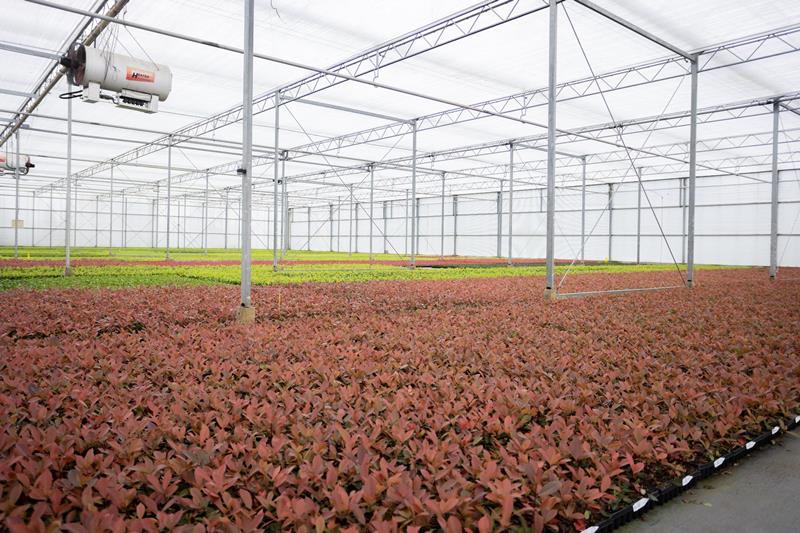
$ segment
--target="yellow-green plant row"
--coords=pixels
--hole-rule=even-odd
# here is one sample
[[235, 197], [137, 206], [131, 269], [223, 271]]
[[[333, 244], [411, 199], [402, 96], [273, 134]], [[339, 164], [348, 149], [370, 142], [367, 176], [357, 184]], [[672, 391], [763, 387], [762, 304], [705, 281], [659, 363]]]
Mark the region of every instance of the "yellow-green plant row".
[[[4, 267], [0, 260], [0, 290], [19, 288], [45, 289], [50, 288], [115, 288], [160, 285], [199, 285], [239, 284], [240, 275], [239, 266], [193, 266], [185, 265], [165, 266], [141, 265], [75, 266], [71, 277], [63, 277], [63, 267], [49, 266], [15, 267]], [[426, 268], [409, 269], [404, 267], [385, 265], [347, 264], [317, 264], [313, 265], [286, 265], [274, 273], [270, 265], [254, 265], [252, 271], [254, 285], [290, 284], [296, 283], [362, 282], [384, 280], [449, 280], [456, 279], [531, 276], [543, 276], [546, 270], [541, 266], [522, 266], [510, 268], [505, 266]], [[631, 265], [606, 264], [602, 265], [575, 265], [570, 270], [570, 274], [661, 271], [674, 269], [674, 265]], [[563, 273], [567, 267], [558, 266], [556, 272]]]

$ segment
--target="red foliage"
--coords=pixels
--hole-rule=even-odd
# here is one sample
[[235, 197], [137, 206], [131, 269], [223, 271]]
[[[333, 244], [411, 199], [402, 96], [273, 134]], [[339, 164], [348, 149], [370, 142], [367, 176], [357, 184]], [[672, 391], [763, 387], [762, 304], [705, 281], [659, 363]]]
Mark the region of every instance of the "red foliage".
[[[13, 532], [59, 524], [68, 531], [130, 528], [140, 530], [188, 528], [199, 523], [213, 529], [371, 529], [377, 531], [439, 527], [449, 531], [483, 531], [525, 524], [537, 532], [557, 525], [563, 530], [591, 523], [609, 509], [636, 498], [639, 490], [677, 475], [794, 412], [800, 404], [800, 284], [795, 281], [769, 283], [763, 270], [702, 271], [699, 289], [544, 302], [538, 281], [528, 278], [265, 287], [254, 289], [259, 321], [253, 326], [239, 326], [231, 320], [239, 292], [233, 287], [23, 291], [6, 292], [0, 316], [0, 490], [0, 521]], [[667, 284], [674, 272], [576, 277], [581, 288]]]

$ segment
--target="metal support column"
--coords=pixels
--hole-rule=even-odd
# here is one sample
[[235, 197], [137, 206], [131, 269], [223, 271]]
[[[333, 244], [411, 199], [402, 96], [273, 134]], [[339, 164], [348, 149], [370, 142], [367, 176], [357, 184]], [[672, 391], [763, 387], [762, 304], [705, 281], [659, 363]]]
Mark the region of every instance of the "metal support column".
[[19, 226], [19, 190], [20, 174], [19, 170], [20, 162], [19, 133], [19, 128], [15, 133], [15, 145], [16, 155], [14, 175], [15, 183], [15, 194], [14, 229], [14, 257], [16, 260], [19, 256], [18, 245], [19, 238], [18, 234]]
[[274, 152], [273, 156], [274, 160], [273, 187], [273, 271], [278, 271], [278, 216], [279, 202], [278, 195], [279, 191], [280, 163], [279, 135], [280, 131], [279, 122], [279, 117], [281, 94], [279, 90], [275, 95], [274, 138]]
[[513, 143], [509, 143], [509, 204], [508, 227], [508, 265], [511, 266], [513, 261], [513, 218], [514, 212], [513, 208], [514, 196], [514, 147]]
[[585, 263], [585, 253], [586, 239], [585, 235], [586, 217], [586, 156], [581, 157], [582, 166], [581, 189], [581, 240], [580, 255], [581, 263]]
[[420, 212], [421, 198], [417, 197], [415, 204], [415, 229], [416, 227], [415, 236], [415, 244], [413, 249], [415, 254], [419, 254], [420, 246], [420, 233], [421, 235], [420, 226]]
[[[72, 159], [72, 98], [68, 98], [67, 101], [67, 150], [66, 176], [66, 189], [65, 193], [66, 201], [65, 234], [65, 265], [64, 276], [71, 276], [70, 251], [70, 244], [71, 202], [71, 187], [72, 177], [71, 173]], [[67, 89], [71, 89], [69, 83]]]
[[440, 232], [440, 259], [444, 259], [445, 236], [444, 238], [445, 228], [445, 173], [442, 173], [441, 180], [441, 209]]
[[73, 192], [74, 198], [73, 211], [73, 238], [72, 242], [75, 247], [77, 247], [77, 236], [78, 214], [79, 209], [78, 200], [78, 183], [77, 178], [73, 185]]
[[410, 265], [412, 269], [416, 266], [416, 257], [418, 245], [418, 206], [416, 188], [417, 151], [417, 121], [413, 119], [412, 124], [412, 176], [411, 185], [412, 217], [411, 236], [412, 240], [411, 245], [411, 252]]
[[203, 208], [203, 227], [202, 242], [203, 246], [204, 254], [208, 255], [208, 205], [209, 183], [209, 172], [206, 172], [205, 181], [204, 197]]
[[307, 208], [307, 251], [311, 251], [311, 240], [312, 236], [311, 227], [311, 208], [309, 205]]
[[555, 215], [555, 201], [556, 119], [556, 68], [557, 56], [556, 52], [557, 38], [556, 32], [557, 30], [558, 0], [550, 0], [549, 11], [549, 50], [548, 60], [549, 64], [548, 75], [548, 125], [547, 148], [547, 208], [546, 231], [546, 283], [545, 296], [554, 298], [556, 294], [556, 288], [554, 282], [555, 251], [554, 247]]
[[166, 259], [169, 261], [170, 257], [171, 211], [171, 205], [172, 201], [171, 192], [171, 184], [172, 170], [171, 166], [172, 160], [172, 149], [173, 139], [171, 134], [168, 139], [168, 166], [167, 170], [168, 174], [167, 179], [167, 208], [166, 231]]
[[227, 249], [228, 247], [228, 237], [229, 229], [228, 231], [229, 213], [229, 191], [230, 190], [226, 189], [225, 201], [224, 216], [224, 248]]
[[360, 202], [356, 202], [354, 210], [354, 225], [355, 229], [354, 238], [354, 252], [357, 253], [359, 252], [358, 242], [359, 236], [359, 216], [358, 216], [361, 206]]
[[348, 227], [348, 255], [352, 256], [353, 248], [353, 189], [352, 184], [349, 187], [349, 198]]
[[388, 201], [384, 201], [383, 204], [382, 214], [383, 216], [383, 253], [388, 255], [388, 233], [387, 235], [388, 227]]
[[160, 235], [159, 232], [160, 210], [160, 186], [157, 182], [156, 187], [155, 210], [155, 239], [154, 248], [158, 248]]
[[607, 261], [612, 261], [613, 230], [613, 184], [609, 183], [608, 186], [608, 248]]
[[640, 265], [641, 259], [641, 201], [643, 184], [641, 180], [642, 168], [638, 168], [637, 193], [637, 221], [636, 226], [637, 230], [636, 243], [636, 263]]
[[154, 198], [151, 202], [151, 248], [156, 248], [155, 240], [156, 236], [155, 232], [156, 214], [156, 201]]
[[334, 208], [332, 202], [329, 205], [329, 251], [332, 252], [334, 251], [334, 244], [333, 246], [334, 238], [334, 217], [333, 219]]
[[457, 256], [457, 248], [458, 226], [457, 224], [458, 220], [458, 198], [457, 194], [452, 196], [453, 218], [453, 256]]
[[697, 131], [697, 103], [698, 81], [698, 59], [696, 55], [691, 62], [691, 107], [690, 130], [689, 163], [689, 195], [688, 218], [688, 239], [687, 262], [687, 286], [690, 288], [694, 286], [695, 226], [696, 173]]
[[122, 194], [122, 246], [124, 249], [127, 245], [127, 201], [125, 196], [125, 192], [123, 189]]
[[96, 195], [95, 204], [95, 248], [99, 248], [99, 195]]
[[336, 251], [341, 253], [341, 219], [342, 201], [340, 196], [338, 199], [337, 212], [336, 235]]
[[32, 247], [36, 245], [35, 231], [36, 229], [35, 223], [36, 223], [35, 219], [36, 209], [36, 190], [32, 194], [31, 222], [31, 245]]
[[52, 241], [53, 227], [53, 189], [51, 185], [50, 189], [49, 206], [48, 238], [49, 240], [48, 245], [51, 249], [53, 245]]
[[779, 183], [778, 158], [779, 124], [779, 103], [776, 99], [773, 104], [772, 168], [771, 197], [770, 250], [770, 258], [769, 275], [771, 280], [775, 280], [777, 276], [778, 266], [777, 262], [778, 236]]
[[686, 210], [687, 204], [686, 200], [688, 183], [687, 182], [688, 178], [680, 178], [679, 185], [679, 193], [682, 222], [681, 245], [681, 262], [686, 264], [686, 250], [687, 216]]
[[496, 236], [496, 258], [502, 258], [502, 211], [503, 195], [503, 183], [501, 180], [500, 185], [500, 189], [496, 193], [496, 229], [497, 227]]
[[369, 166], [370, 180], [369, 209], [369, 260], [374, 261], [373, 246], [373, 236], [374, 214], [374, 165], [370, 164]]
[[241, 299], [238, 320], [244, 323], [249, 323], [255, 321], [255, 312], [251, 305], [251, 244], [252, 222], [252, 156], [253, 134], [253, 65], [255, 0], [245, 0], [245, 7], [243, 74], [243, 131], [242, 164], [240, 171], [242, 178], [241, 207], [240, 212], [241, 285]]
[[409, 249], [409, 245], [408, 241], [409, 237], [409, 213], [410, 209], [409, 202], [409, 191], [407, 188], [405, 192], [404, 215], [404, 255], [408, 255]]

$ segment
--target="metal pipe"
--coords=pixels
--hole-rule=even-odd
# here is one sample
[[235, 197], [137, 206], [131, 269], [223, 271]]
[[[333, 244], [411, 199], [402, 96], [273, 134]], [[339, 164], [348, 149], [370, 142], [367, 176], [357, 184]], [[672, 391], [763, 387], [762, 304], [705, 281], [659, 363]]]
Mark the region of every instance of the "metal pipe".
[[[251, 254], [252, 210], [252, 177], [253, 123], [253, 72], [254, 28], [255, 9], [254, 0], [245, 0], [243, 75], [243, 115], [242, 188], [240, 216], [241, 220], [240, 232], [241, 246], [241, 307], [247, 309], [251, 308]], [[240, 320], [246, 322], [254, 320], [254, 316], [239, 315]]]
[[771, 195], [771, 212], [770, 235], [770, 258], [769, 275], [771, 280], [775, 280], [777, 276], [778, 266], [777, 262], [778, 236], [778, 219], [779, 185], [778, 154], [779, 121], [780, 105], [777, 100], [773, 102], [773, 125], [772, 148], [772, 172]]
[[691, 106], [689, 160], [689, 195], [688, 218], [688, 239], [687, 262], [687, 286], [690, 288], [694, 286], [695, 226], [696, 179], [697, 156], [697, 104], [698, 82], [698, 58], [695, 56], [691, 63]]
[[613, 232], [613, 184], [609, 183], [608, 186], [608, 226], [609, 230], [608, 235], [608, 252], [607, 259], [609, 262], [612, 261], [612, 254]]
[[15, 187], [15, 200], [14, 223], [14, 258], [18, 260], [19, 254], [18, 248], [19, 212], [19, 203], [20, 167], [19, 129], [15, 133], [15, 142], [16, 158], [14, 171]]
[[453, 256], [457, 256], [457, 246], [458, 230], [457, 232], [458, 224], [457, 226], [458, 218], [458, 195], [452, 195], [453, 207]]
[[168, 147], [168, 160], [167, 169], [168, 173], [167, 182], [167, 209], [166, 232], [166, 259], [170, 260], [170, 238], [171, 230], [170, 226], [171, 222], [171, 193], [172, 171], [172, 136], [169, 136]]
[[554, 262], [555, 200], [556, 122], [556, 103], [557, 27], [558, 5], [557, 0], [550, 0], [549, 9], [548, 84], [548, 100], [547, 171], [547, 208], [546, 231], [546, 288], [545, 293], [546, 297], [554, 298], [556, 294], [556, 288], [554, 282]]
[[441, 215], [440, 238], [440, 259], [444, 259], [444, 250], [445, 216], [445, 174], [443, 171], [441, 179]]
[[581, 158], [582, 164], [581, 189], [581, 239], [580, 258], [582, 263], [585, 263], [585, 246], [586, 244], [585, 240], [586, 212], [586, 156]]
[[228, 247], [228, 239], [229, 231], [228, 227], [229, 217], [229, 190], [226, 189], [225, 193], [224, 224], [224, 248], [227, 249]]
[[641, 167], [638, 171], [637, 190], [637, 220], [636, 257], [636, 263], [640, 265], [641, 259], [641, 202], [643, 183], [641, 180]]
[[369, 217], [370, 221], [369, 226], [369, 260], [372, 261], [374, 260], [373, 251], [373, 239], [374, 211], [373, 207], [374, 201], [374, 165], [371, 164], [369, 167], [370, 179], [370, 187], [369, 202], [370, 206], [369, 213]]
[[502, 211], [503, 195], [503, 182], [500, 182], [500, 189], [496, 193], [496, 226], [497, 230], [496, 235], [496, 258], [502, 258], [502, 217], [503, 209]]
[[417, 154], [417, 120], [412, 120], [412, 162], [411, 199], [412, 204], [411, 249], [411, 253], [410, 264], [411, 268], [415, 268], [416, 264], [418, 222], [417, 217], [418, 212], [416, 186]]
[[205, 182], [204, 198], [203, 207], [203, 237], [202, 237], [204, 253], [207, 255], [208, 253], [208, 204], [209, 182], [209, 172], [206, 173]]
[[279, 115], [281, 94], [279, 90], [275, 95], [275, 104], [274, 109], [275, 113], [274, 128], [274, 154], [273, 161], [274, 165], [273, 186], [273, 210], [274, 214], [273, 223], [273, 271], [277, 272], [278, 268], [278, 208], [279, 176], [280, 170], [279, 166], [280, 162], [279, 139], [280, 128], [279, 127]]
[[333, 241], [334, 243], [334, 224], [333, 213], [334, 211], [332, 203], [329, 203], [329, 251], [332, 252], [334, 251]]
[[514, 144], [509, 142], [509, 206], [508, 229], [508, 265], [511, 266], [513, 259], [513, 216], [514, 212], [513, 208], [514, 194]]
[[350, 196], [349, 200], [348, 227], [348, 255], [351, 256], [353, 251], [353, 190], [352, 185], [349, 188]]
[[244, 86], [242, 92], [242, 184], [241, 207], [239, 211], [241, 222], [239, 233], [239, 240], [242, 257], [241, 262], [241, 301], [242, 313], [238, 316], [241, 322], [249, 323], [255, 320], [255, 315], [252, 309], [250, 298], [250, 287], [252, 280], [251, 266], [252, 256], [253, 196], [253, 45], [255, 22], [255, 0], [246, 0], [244, 15], [244, 45], [242, 85]]
[[[64, 275], [69, 276], [72, 274], [71, 269], [70, 244], [71, 204], [71, 183], [72, 179], [71, 170], [72, 144], [72, 97], [67, 100], [67, 115], [68, 119], [67, 126], [67, 152], [66, 175], [66, 187], [65, 192], [66, 206], [65, 229], [65, 266]], [[68, 88], [71, 86], [68, 83]]]
[[383, 204], [383, 253], [388, 255], [388, 233], [387, 235], [388, 227], [388, 201], [384, 201]]
[[311, 206], [307, 206], [307, 251], [311, 251], [311, 240], [312, 236], [311, 227]]

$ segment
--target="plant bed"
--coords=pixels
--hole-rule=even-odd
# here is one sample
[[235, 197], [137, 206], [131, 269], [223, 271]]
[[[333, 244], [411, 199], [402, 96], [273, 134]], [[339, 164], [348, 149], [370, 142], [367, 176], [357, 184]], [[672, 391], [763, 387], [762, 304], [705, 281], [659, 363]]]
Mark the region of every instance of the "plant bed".
[[[225, 286], [107, 290], [8, 291], [0, 316], [0, 479], [0, 520], [10, 529], [56, 524], [63, 527], [168, 529], [200, 523], [212, 528], [314, 529], [369, 528], [380, 532], [406, 528], [574, 530], [597, 524], [649, 492], [748, 442], [749, 438], [796, 414], [800, 405], [800, 283], [769, 282], [761, 269], [702, 271], [696, 289], [550, 302], [542, 298], [541, 283], [526, 277], [484, 279], [256, 287], [252, 298], [259, 315], [254, 326], [240, 326], [232, 319], [239, 289]], [[572, 282], [586, 290], [673, 282], [674, 272], [577, 275]]]

